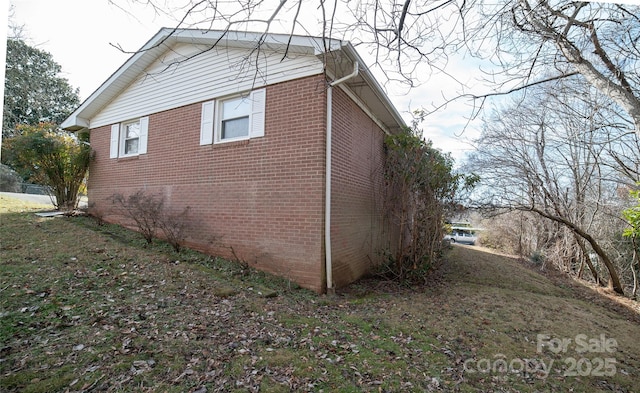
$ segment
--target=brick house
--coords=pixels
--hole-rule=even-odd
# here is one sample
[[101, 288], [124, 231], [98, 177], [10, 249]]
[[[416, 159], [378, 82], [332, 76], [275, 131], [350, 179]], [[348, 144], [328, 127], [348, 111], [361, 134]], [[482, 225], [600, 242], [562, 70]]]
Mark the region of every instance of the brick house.
[[216, 255], [229, 256], [231, 246], [239, 258], [264, 271], [287, 277], [304, 287], [321, 292], [353, 282], [382, 258], [379, 252], [392, 246], [390, 226], [383, 213], [383, 184], [384, 136], [404, 126], [403, 120], [350, 44], [342, 41], [296, 36], [215, 31], [162, 29], [107, 80], [61, 124], [69, 131], [89, 130], [91, 146], [95, 152], [88, 185], [90, 208], [110, 222], [127, 223], [113, 212], [111, 198], [116, 192], [126, 196], [140, 190], [164, 196], [166, 206], [177, 211], [190, 206], [187, 246]]

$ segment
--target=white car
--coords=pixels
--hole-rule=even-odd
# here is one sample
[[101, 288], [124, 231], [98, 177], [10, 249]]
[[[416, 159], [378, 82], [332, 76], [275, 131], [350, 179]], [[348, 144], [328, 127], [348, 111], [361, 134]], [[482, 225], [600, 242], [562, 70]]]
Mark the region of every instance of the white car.
[[457, 243], [475, 245], [477, 240], [477, 236], [471, 233], [467, 232], [457, 232], [455, 231], [445, 236], [444, 239], [452, 242], [453, 243]]

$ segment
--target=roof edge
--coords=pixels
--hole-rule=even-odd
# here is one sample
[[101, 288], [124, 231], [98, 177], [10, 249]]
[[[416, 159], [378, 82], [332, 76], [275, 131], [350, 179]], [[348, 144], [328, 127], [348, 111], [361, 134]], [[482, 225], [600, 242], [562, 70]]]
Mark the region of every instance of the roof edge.
[[[391, 101], [386, 93], [371, 72], [368, 67], [365, 66], [360, 68], [360, 73], [367, 84], [371, 86], [376, 95], [391, 114], [400, 127], [407, 127], [407, 125], [395, 106]], [[359, 62], [362, 65], [366, 64], [360, 56], [353, 45], [347, 41], [343, 48], [348, 55], [355, 61]]]
[[[105, 101], [109, 101], [120, 93], [120, 89], [109, 91], [114, 83], [131, 72], [131, 68], [138, 64], [142, 67], [151, 59], [155, 60], [156, 52], [162, 51], [174, 43], [181, 42], [216, 44], [220, 41], [234, 42], [246, 45], [267, 45], [273, 48], [277, 47], [288, 48], [293, 47], [312, 48], [315, 55], [328, 51], [339, 49], [345, 45], [343, 41], [335, 39], [283, 34], [218, 30], [188, 29], [180, 29], [163, 27], [139, 49], [135, 52], [108, 78], [92, 93], [82, 102], [70, 116], [61, 123], [61, 129], [72, 130], [87, 127], [88, 123], [86, 119], [91, 117], [102, 108], [105, 104], [96, 104], [96, 99], [104, 94], [108, 94]], [[82, 118], [85, 122], [78, 122]]]
[[72, 131], [76, 131], [90, 126], [90, 119], [122, 91], [122, 87], [113, 86], [119, 82], [123, 85], [128, 85], [144, 69], [172, 44], [179, 42], [210, 44], [218, 44], [218, 42], [232, 42], [238, 46], [265, 45], [273, 49], [308, 48], [312, 49], [315, 56], [320, 56], [325, 53], [340, 50], [344, 51], [348, 57], [362, 65], [360, 73], [399, 126], [406, 126], [405, 122], [386, 94], [353, 46], [350, 42], [332, 38], [328, 38], [283, 34], [251, 32], [219, 30], [185, 29], [166, 28], [162, 28], [139, 49], [135, 52], [67, 117], [61, 124], [61, 128]]
[[[143, 45], [140, 49], [135, 52], [108, 78], [92, 93], [82, 102], [70, 116], [61, 123], [61, 128], [67, 130], [74, 130], [83, 125], [78, 124], [78, 119], [83, 119], [77, 115], [84, 111], [98, 96], [108, 89], [113, 83], [120, 76], [137, 60], [147, 54], [150, 49], [158, 46], [167, 38], [167, 32], [171, 29], [161, 28], [156, 34]], [[89, 122], [84, 119], [87, 125], [85, 126], [88, 128]]]

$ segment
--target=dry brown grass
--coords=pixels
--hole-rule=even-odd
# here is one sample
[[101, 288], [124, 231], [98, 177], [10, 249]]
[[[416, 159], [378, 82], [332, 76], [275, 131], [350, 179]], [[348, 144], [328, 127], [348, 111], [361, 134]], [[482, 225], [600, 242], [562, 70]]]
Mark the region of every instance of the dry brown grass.
[[[558, 392], [637, 391], [636, 376], [640, 374], [639, 314], [607, 296], [551, 273], [542, 274], [533, 267], [509, 257], [487, 253], [475, 247], [453, 247], [441, 269], [432, 276], [427, 287], [413, 289], [366, 279], [328, 298], [290, 287], [288, 282], [195, 252], [174, 253], [168, 245], [157, 242], [147, 248], [139, 235], [111, 225], [100, 225], [88, 218], [37, 218], [23, 205], [2, 203], [0, 212], [0, 391], [16, 392], [97, 391], [187, 392], [205, 388], [209, 391], [330, 391], [353, 392], [367, 391]], [[603, 334], [617, 342], [614, 353], [578, 353], [575, 343], [559, 354], [537, 347], [539, 334], [559, 339], [598, 338]], [[554, 364], [546, 378], [539, 370], [476, 370], [479, 363], [501, 359], [516, 365], [520, 359]], [[616, 369], [612, 375], [567, 375], [570, 357], [592, 366], [601, 358], [614, 358]], [[279, 296], [266, 298], [259, 293], [277, 292]]]

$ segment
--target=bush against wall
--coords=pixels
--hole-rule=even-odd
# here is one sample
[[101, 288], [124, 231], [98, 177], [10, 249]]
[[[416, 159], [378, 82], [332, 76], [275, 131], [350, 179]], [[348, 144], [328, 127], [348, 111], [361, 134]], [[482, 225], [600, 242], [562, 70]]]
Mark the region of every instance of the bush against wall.
[[158, 194], [148, 194], [144, 190], [140, 190], [126, 197], [120, 193], [114, 194], [109, 198], [114, 206], [117, 213], [130, 219], [149, 245], [158, 235], [163, 234], [166, 241], [173, 247], [176, 252], [180, 251], [185, 239], [188, 222], [189, 206], [178, 212], [173, 212], [166, 208], [164, 195]]
[[161, 195], [153, 195], [146, 194], [142, 189], [127, 197], [119, 193], [113, 194], [110, 198], [115, 208], [116, 212], [132, 220], [140, 234], [141, 234], [148, 244], [151, 244], [157, 233], [164, 203], [164, 197]]
[[475, 175], [464, 176], [453, 171], [454, 161], [452, 157], [434, 148], [431, 142], [424, 140], [415, 129], [406, 129], [400, 133], [388, 136], [385, 141], [386, 150], [385, 175], [385, 200], [388, 217], [398, 230], [393, 253], [389, 252], [390, 262], [387, 270], [394, 278], [403, 281], [415, 281], [423, 279], [425, 273], [438, 259], [443, 245], [445, 213], [458, 206], [458, 194], [463, 190], [472, 188], [477, 180]]

